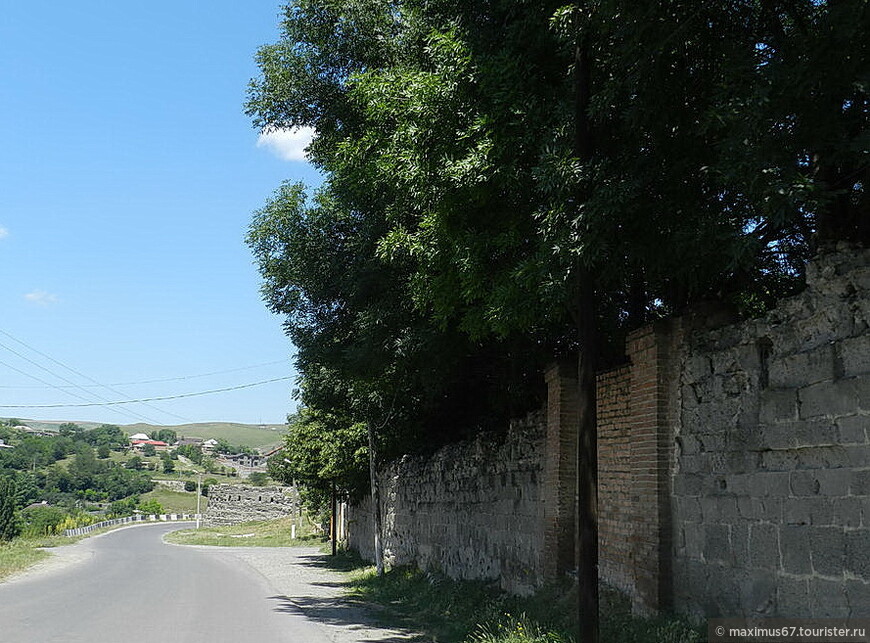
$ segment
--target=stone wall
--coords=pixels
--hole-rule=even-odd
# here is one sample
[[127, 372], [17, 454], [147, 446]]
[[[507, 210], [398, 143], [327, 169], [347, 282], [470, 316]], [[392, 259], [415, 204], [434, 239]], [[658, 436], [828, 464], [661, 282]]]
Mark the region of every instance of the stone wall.
[[[626, 364], [599, 375], [599, 557], [601, 578], [630, 595], [638, 612], [672, 608], [698, 616], [870, 617], [870, 258], [870, 252], [842, 247], [817, 257], [808, 267], [807, 287], [762, 318], [735, 324], [722, 308], [710, 307], [634, 331], [626, 341]], [[520, 593], [575, 569], [576, 377], [564, 363], [547, 371], [548, 409], [513, 427], [504, 445], [479, 441], [445, 448], [429, 460], [406, 458], [383, 471], [386, 553], [393, 563], [440, 569], [457, 578], [500, 578], [503, 587]], [[370, 557], [372, 523], [366, 503], [350, 510], [349, 543]]]
[[816, 259], [808, 268], [807, 288], [801, 295], [785, 301], [764, 318], [705, 332], [686, 332], [679, 387], [679, 415], [672, 420], [676, 456], [673, 468], [674, 598], [679, 608], [696, 614], [810, 616], [821, 617], [870, 616], [870, 448], [867, 431], [870, 416], [870, 253], [841, 249]]
[[252, 487], [237, 485], [219, 484], [210, 486], [208, 490], [208, 506], [202, 520], [206, 526], [228, 525], [257, 520], [271, 520], [293, 515], [297, 505], [292, 487]]
[[[380, 477], [384, 511], [384, 557], [392, 565], [413, 564], [422, 569], [436, 569], [459, 579], [499, 579], [504, 588], [519, 593], [528, 593], [542, 581], [543, 503], [540, 492], [545, 415], [539, 412], [512, 424], [505, 440], [501, 442], [483, 436], [471, 442], [447, 446], [427, 459], [407, 456], [385, 468]], [[372, 520], [370, 501], [348, 508], [347, 536], [350, 546], [369, 559], [373, 558]]]

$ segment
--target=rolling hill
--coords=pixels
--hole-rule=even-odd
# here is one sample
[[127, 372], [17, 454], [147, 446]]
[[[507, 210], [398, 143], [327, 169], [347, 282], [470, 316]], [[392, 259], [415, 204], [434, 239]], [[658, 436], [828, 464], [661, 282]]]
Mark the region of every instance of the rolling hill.
[[[286, 425], [280, 424], [258, 425], [224, 422], [209, 422], [188, 424], [157, 426], [141, 423], [119, 426], [129, 435], [142, 432], [147, 434], [160, 429], [170, 429], [176, 431], [179, 437], [199, 437], [205, 439], [218, 439], [222, 438], [235, 445], [242, 445], [254, 448], [259, 448], [277, 445], [281, 442], [286, 429]], [[35, 429], [50, 431], [57, 431], [59, 426], [66, 421], [45, 421], [25, 419], [21, 419], [22, 423]], [[69, 420], [88, 430], [100, 426], [100, 423]]]

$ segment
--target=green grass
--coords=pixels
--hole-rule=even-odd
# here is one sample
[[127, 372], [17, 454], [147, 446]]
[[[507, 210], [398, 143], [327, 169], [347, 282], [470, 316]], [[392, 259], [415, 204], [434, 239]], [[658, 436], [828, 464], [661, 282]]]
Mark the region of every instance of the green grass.
[[[235, 445], [240, 444], [256, 448], [279, 444], [286, 430], [286, 426], [270, 424], [263, 428], [259, 425], [224, 422], [208, 422], [202, 423], [162, 426], [157, 426], [141, 423], [122, 426], [122, 430], [129, 435], [141, 432], [149, 434], [162, 428], [174, 430], [179, 436], [208, 438], [218, 439], [222, 438]], [[36, 429], [58, 432], [61, 421], [26, 420], [21, 421], [26, 425]], [[86, 429], [91, 429], [99, 426], [103, 423], [70, 420]]]
[[12, 542], [0, 543], [0, 581], [16, 573], [20, 572], [49, 557], [49, 553], [38, 548], [36, 541], [32, 541], [15, 538]]
[[[150, 492], [140, 495], [140, 502], [145, 502], [153, 499], [160, 503], [166, 514], [177, 513], [189, 513], [191, 514], [196, 512], [197, 498], [196, 492], [190, 492], [174, 491], [158, 485]], [[202, 497], [200, 503], [200, 509], [203, 514], [207, 506], [207, 497]]]
[[[379, 579], [372, 567], [352, 555], [340, 552], [336, 557], [327, 557], [331, 568], [349, 573], [348, 592], [356, 601], [377, 606], [385, 625], [403, 626], [422, 632], [434, 643], [574, 643], [577, 630], [577, 590], [569, 585], [545, 587], [531, 597], [508, 596], [492, 583], [451, 580], [443, 575], [404, 567], [392, 569]], [[629, 601], [617, 592], [603, 588], [601, 598], [601, 640], [625, 643], [700, 643], [706, 639], [701, 631], [680, 617], [668, 616], [652, 619], [639, 618], [632, 615]]]
[[244, 523], [238, 525], [175, 531], [165, 537], [168, 542], [187, 545], [234, 546], [283, 547], [318, 544], [322, 541], [314, 533], [314, 528], [307, 520], [303, 521], [302, 528], [297, 530], [297, 539], [291, 538], [291, 529], [294, 519], [290, 517], [272, 521], [260, 521]]

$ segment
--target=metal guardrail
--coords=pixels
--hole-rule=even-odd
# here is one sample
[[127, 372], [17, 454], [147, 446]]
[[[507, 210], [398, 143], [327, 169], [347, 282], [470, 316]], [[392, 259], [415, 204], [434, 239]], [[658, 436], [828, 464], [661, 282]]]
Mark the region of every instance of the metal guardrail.
[[64, 536], [79, 536], [87, 534], [93, 531], [104, 527], [124, 524], [147, 523], [182, 521], [193, 521], [202, 517], [198, 514], [162, 514], [158, 515], [137, 515], [103, 521], [83, 527], [64, 530]]

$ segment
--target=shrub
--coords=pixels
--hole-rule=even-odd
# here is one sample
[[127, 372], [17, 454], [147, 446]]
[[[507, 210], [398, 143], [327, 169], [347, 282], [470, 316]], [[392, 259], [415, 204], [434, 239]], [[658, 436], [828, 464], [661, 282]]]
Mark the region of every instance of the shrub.
[[197, 483], [192, 480], [188, 480], [184, 482], [184, 490], [188, 492], [195, 492], [197, 488]]
[[17, 488], [13, 480], [6, 478], [0, 478], [0, 541], [5, 541], [12, 540], [19, 532], [19, 527], [18, 518], [16, 510], [16, 494]]

